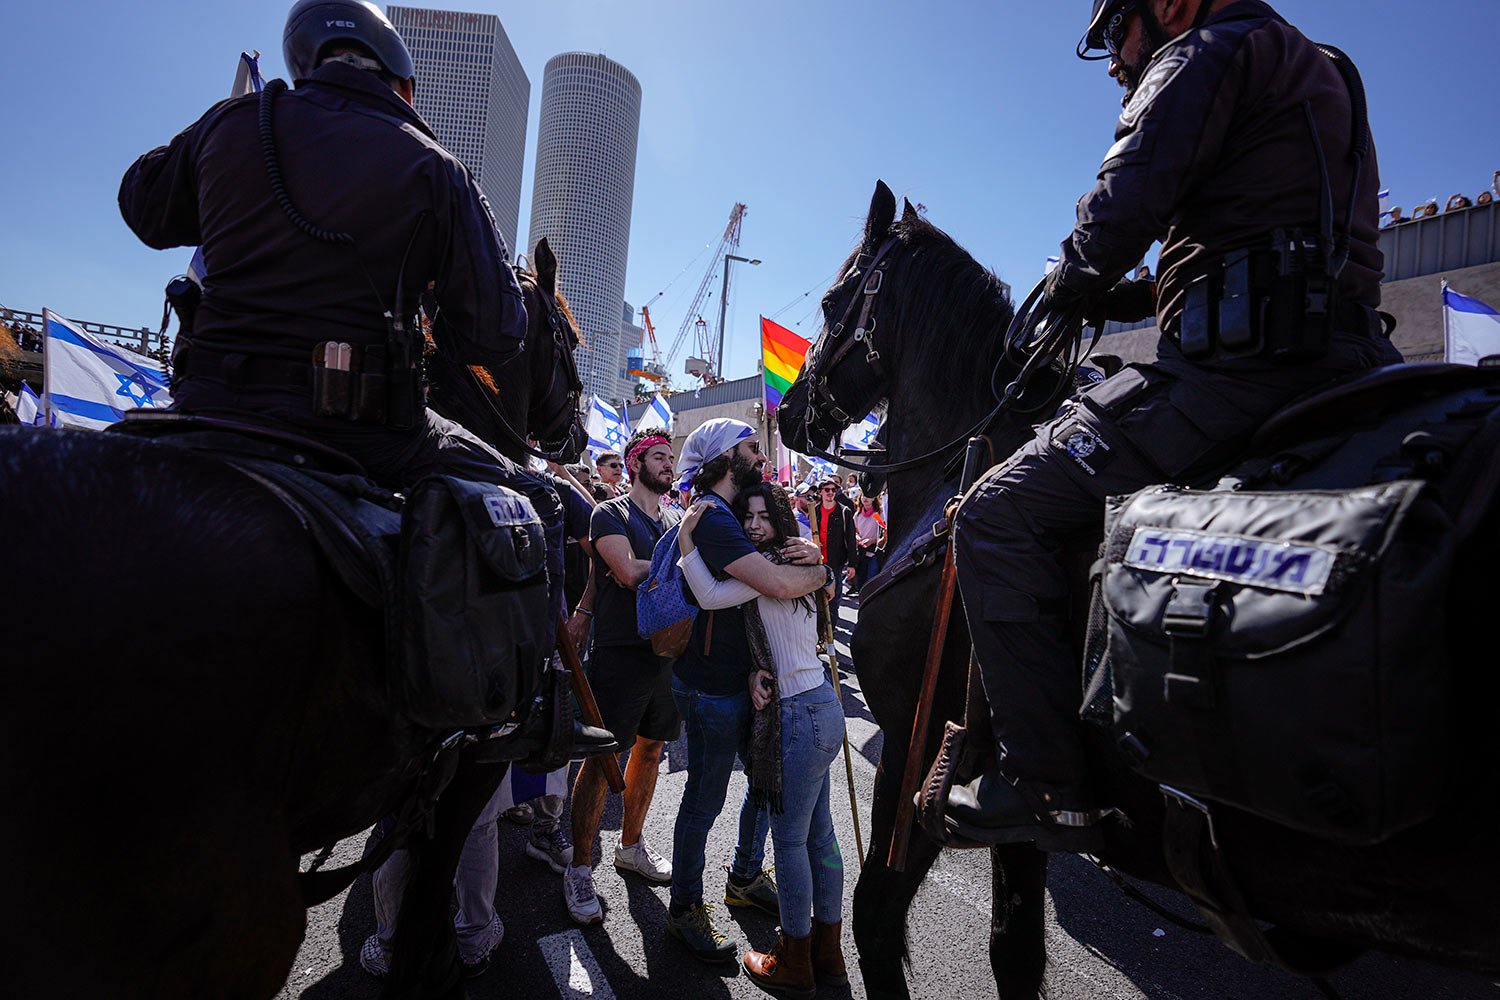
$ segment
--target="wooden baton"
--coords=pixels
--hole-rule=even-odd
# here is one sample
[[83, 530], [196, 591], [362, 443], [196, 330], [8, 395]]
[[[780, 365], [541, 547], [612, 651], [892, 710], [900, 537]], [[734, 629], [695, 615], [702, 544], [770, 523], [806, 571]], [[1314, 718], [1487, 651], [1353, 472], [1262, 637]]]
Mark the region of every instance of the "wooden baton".
[[[602, 717], [588, 680], [584, 673], [580, 658], [564, 623], [558, 628], [557, 647], [565, 666], [569, 672], [573, 691], [577, 699], [584, 722], [593, 727], [604, 728]], [[609, 789], [617, 793], [624, 793], [625, 782], [616, 753], [602, 754], [605, 780]]]

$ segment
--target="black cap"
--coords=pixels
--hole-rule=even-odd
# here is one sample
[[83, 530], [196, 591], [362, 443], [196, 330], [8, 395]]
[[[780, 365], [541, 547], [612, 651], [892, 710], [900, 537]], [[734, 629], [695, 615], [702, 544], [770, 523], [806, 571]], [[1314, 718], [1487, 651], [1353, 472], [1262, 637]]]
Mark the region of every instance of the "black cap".
[[369, 51], [386, 72], [399, 79], [406, 80], [415, 77], [413, 61], [405, 43], [387, 17], [368, 0], [298, 0], [289, 13], [284, 31], [283, 54], [288, 71], [294, 81], [311, 76], [323, 51], [335, 43], [351, 43]]

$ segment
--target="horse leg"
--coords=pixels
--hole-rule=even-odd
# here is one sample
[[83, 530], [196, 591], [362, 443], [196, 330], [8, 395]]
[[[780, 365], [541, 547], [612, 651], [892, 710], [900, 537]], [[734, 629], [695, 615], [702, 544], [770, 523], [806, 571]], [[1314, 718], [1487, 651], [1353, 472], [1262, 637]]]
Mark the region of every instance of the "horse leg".
[[919, 831], [913, 831], [904, 872], [888, 867], [887, 858], [893, 837], [901, 770], [901, 760], [891, 758], [892, 748], [888, 742], [875, 778], [870, 839], [867, 855], [853, 894], [853, 932], [862, 976], [869, 1000], [910, 1000], [905, 970], [909, 963], [906, 920], [912, 900], [938, 854], [938, 846]]
[[1046, 963], [1044, 898], [1048, 855], [1024, 844], [991, 847], [993, 901], [989, 948], [990, 961], [1000, 1000], [1033, 1000], [1040, 996]]
[[381, 996], [387, 1000], [462, 1000], [466, 995], [450, 905], [455, 874], [465, 840], [505, 774], [507, 763], [477, 763], [467, 754], [462, 755], [453, 778], [436, 804], [432, 839], [408, 845], [410, 856], [409, 876], [403, 895], [392, 950], [391, 972]]

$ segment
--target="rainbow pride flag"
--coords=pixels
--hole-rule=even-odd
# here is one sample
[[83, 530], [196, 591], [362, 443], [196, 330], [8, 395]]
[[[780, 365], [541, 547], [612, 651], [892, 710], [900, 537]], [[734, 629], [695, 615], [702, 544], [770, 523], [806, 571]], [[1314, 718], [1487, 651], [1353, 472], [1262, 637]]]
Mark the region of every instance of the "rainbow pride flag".
[[786, 392], [799, 373], [812, 343], [763, 316], [761, 321], [765, 394], [767, 413], [778, 406]]

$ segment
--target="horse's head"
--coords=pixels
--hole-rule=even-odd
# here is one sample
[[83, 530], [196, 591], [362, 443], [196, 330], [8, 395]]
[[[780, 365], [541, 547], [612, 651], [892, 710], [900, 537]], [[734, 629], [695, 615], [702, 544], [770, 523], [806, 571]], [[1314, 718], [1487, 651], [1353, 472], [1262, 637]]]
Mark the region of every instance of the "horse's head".
[[974, 420], [990, 399], [988, 376], [995, 364], [1013, 310], [1004, 285], [946, 234], [925, 220], [908, 201], [898, 220], [895, 196], [883, 182], [877, 182], [860, 244], [846, 260], [838, 278], [822, 299], [823, 325], [799, 375], [786, 394], [777, 413], [783, 439], [795, 450], [824, 446], [884, 402], [895, 412], [901, 402], [911, 401], [911, 412], [937, 411]]
[[547, 239], [538, 242], [532, 258], [533, 271], [519, 273], [528, 313], [529, 401], [527, 429], [544, 451], [555, 454], [560, 462], [577, 461], [588, 439], [579, 406], [582, 387], [573, 354], [582, 340], [567, 302], [557, 285], [558, 260]]

